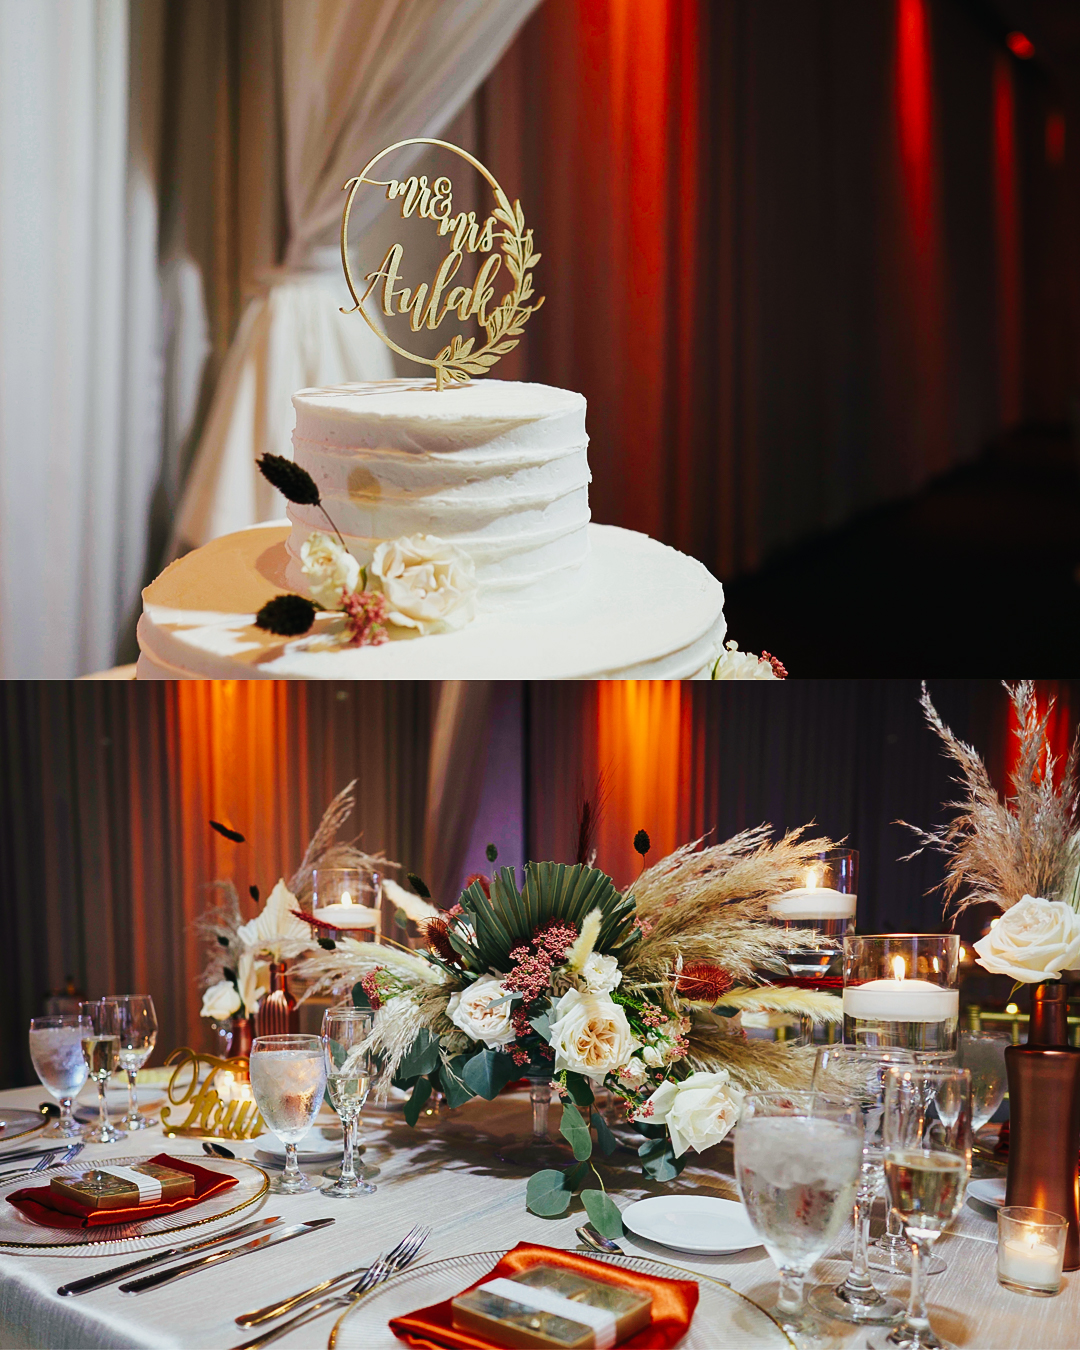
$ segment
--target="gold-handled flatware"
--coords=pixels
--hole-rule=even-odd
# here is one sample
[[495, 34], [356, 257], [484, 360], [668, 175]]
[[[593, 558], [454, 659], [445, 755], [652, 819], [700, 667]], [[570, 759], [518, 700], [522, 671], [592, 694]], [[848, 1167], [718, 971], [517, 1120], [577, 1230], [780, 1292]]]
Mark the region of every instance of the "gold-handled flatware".
[[256, 1350], [288, 1332], [317, 1318], [330, 1309], [348, 1309], [366, 1293], [410, 1264], [425, 1243], [430, 1230], [423, 1231], [405, 1246], [400, 1255], [391, 1260], [389, 1252], [372, 1263], [359, 1281], [349, 1289], [316, 1302], [288, 1320], [232, 1350]]
[[209, 1267], [220, 1264], [255, 1251], [265, 1249], [321, 1229], [334, 1223], [334, 1218], [324, 1218], [294, 1225], [257, 1238], [236, 1248], [210, 1254], [168, 1269], [145, 1276], [120, 1286], [119, 1293], [132, 1295], [138, 1294]]
[[[308, 1301], [351, 1278], [364, 1274], [371, 1267], [361, 1266], [341, 1273], [286, 1299], [252, 1312], [239, 1315], [235, 1318], [236, 1323], [243, 1328], [253, 1327], [286, 1315]], [[395, 1262], [404, 1255], [412, 1243], [419, 1239], [422, 1244], [430, 1234], [431, 1229], [417, 1224], [386, 1257], [388, 1261]]]

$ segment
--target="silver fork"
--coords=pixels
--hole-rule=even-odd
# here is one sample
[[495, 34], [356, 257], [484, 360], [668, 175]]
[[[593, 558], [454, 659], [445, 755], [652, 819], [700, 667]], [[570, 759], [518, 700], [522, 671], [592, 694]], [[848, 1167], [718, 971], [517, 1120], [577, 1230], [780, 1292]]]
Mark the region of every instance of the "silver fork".
[[232, 1350], [257, 1350], [293, 1329], [314, 1320], [330, 1308], [347, 1308], [370, 1290], [407, 1266], [415, 1257], [426, 1242], [431, 1229], [426, 1229], [405, 1245], [400, 1255], [392, 1259], [389, 1253], [377, 1258], [354, 1286], [342, 1292], [323, 1299], [269, 1331], [238, 1346]]

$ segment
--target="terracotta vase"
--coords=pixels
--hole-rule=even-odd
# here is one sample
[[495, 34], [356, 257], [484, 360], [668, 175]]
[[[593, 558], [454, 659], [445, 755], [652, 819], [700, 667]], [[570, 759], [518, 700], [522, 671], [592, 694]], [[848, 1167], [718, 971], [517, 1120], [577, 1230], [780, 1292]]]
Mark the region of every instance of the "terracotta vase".
[[1067, 988], [1059, 981], [1038, 984], [1034, 989], [1027, 1044], [1006, 1047], [1005, 1053], [1010, 1105], [1010, 1128], [1006, 1204], [1034, 1207], [1062, 1214], [1068, 1221], [1064, 1269], [1080, 1270], [1080, 1214], [1078, 1208], [1078, 1160], [1080, 1156], [1080, 1050], [1067, 1045]]
[[270, 963], [269, 968], [270, 989], [261, 1002], [255, 1017], [255, 1036], [295, 1034], [299, 1031], [299, 1016], [296, 1000], [288, 989], [286, 968], [284, 964]]

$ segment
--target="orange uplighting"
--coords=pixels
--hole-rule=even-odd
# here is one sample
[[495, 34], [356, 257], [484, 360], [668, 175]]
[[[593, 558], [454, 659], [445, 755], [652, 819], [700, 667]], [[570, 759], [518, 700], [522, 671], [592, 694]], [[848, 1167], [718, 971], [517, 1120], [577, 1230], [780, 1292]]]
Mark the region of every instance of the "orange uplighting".
[[632, 847], [635, 831], [642, 827], [649, 833], [651, 844], [646, 866], [671, 853], [677, 844], [680, 791], [681, 703], [682, 684], [677, 681], [609, 681], [598, 685], [598, 761], [604, 772], [608, 790], [607, 805], [598, 830], [598, 853], [603, 866], [624, 886], [640, 871], [641, 860]]
[[1020, 59], [1031, 59], [1035, 54], [1035, 47], [1027, 36], [1018, 30], [1014, 30], [1005, 37], [1006, 44], [1012, 53]]
[[1049, 164], [1056, 167], [1064, 163], [1065, 153], [1066, 124], [1064, 114], [1058, 110], [1047, 114], [1045, 129], [1045, 147], [1046, 159]]

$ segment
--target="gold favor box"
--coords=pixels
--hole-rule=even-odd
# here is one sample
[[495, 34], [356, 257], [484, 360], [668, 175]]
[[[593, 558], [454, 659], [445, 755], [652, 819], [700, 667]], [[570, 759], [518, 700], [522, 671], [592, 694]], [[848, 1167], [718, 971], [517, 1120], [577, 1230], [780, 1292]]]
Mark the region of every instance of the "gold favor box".
[[[95, 1210], [130, 1208], [139, 1204], [139, 1192], [134, 1183], [125, 1178], [111, 1174], [106, 1167], [50, 1179], [50, 1189]], [[194, 1177], [188, 1173], [148, 1162], [133, 1165], [130, 1169], [156, 1179], [161, 1185], [160, 1201], [193, 1197], [195, 1188]]]
[[479, 1287], [452, 1299], [453, 1328], [481, 1336], [494, 1345], [508, 1347], [531, 1347], [588, 1348], [596, 1345], [594, 1327], [566, 1316], [528, 1306], [526, 1289], [537, 1288], [571, 1301], [609, 1312], [616, 1320], [616, 1346], [647, 1327], [651, 1321], [652, 1297], [630, 1288], [587, 1278], [565, 1268], [539, 1265], [508, 1279], [523, 1287], [523, 1302], [519, 1303]]

